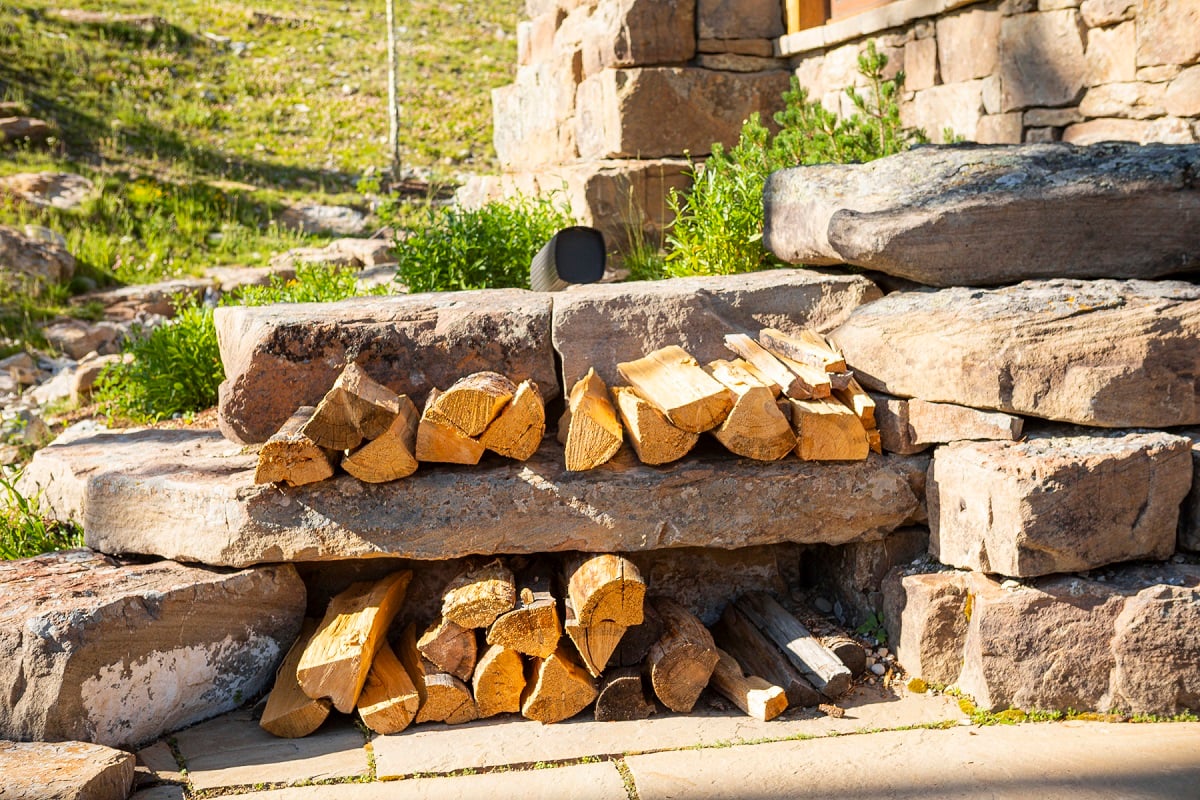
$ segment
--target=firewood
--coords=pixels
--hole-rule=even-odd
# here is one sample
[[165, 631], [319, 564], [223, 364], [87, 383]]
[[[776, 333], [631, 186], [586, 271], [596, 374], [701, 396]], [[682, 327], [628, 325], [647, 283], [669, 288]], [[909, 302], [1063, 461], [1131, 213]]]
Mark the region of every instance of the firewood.
[[740, 357], [726, 362], [739, 369], [749, 373], [753, 376], [763, 385], [772, 391], [773, 396], [777, 398], [783, 393], [783, 387], [777, 382], [769, 377], [753, 364], [746, 360]]
[[823, 701], [822, 696], [777, 647], [732, 604], [725, 608], [719, 621], [713, 626], [712, 631], [716, 644], [731, 654], [747, 671], [783, 688], [791, 707], [812, 707]]
[[294, 486], [306, 485], [331, 477], [334, 471], [328, 453], [301, 431], [316, 411], [313, 406], [301, 406], [259, 450], [254, 480], [256, 484], [282, 482]]
[[726, 388], [702, 370], [695, 359], [680, 347], [671, 344], [634, 361], [618, 363], [617, 370], [625, 380], [629, 382], [638, 393], [665, 414], [672, 424], [683, 430], [698, 433], [708, 431], [721, 423], [732, 407], [733, 398]]
[[768, 721], [785, 711], [788, 705], [786, 694], [783, 689], [758, 676], [745, 674], [743, 668], [732, 655], [718, 648], [718, 662], [712, 674], [710, 683], [715, 690], [731, 701], [746, 714], [762, 721]]
[[567, 646], [561, 643], [556, 652], [544, 659], [533, 659], [530, 669], [531, 678], [527, 683], [521, 702], [521, 714], [527, 718], [546, 723], [553, 723], [572, 717], [582, 711], [596, 699], [597, 692], [593, 680], [584, 668], [575, 662]]
[[442, 671], [464, 680], [469, 680], [476, 666], [477, 652], [476, 636], [474, 630], [463, 627], [447, 619], [440, 617], [422, 634], [417, 643], [417, 647], [423, 657]]
[[420, 699], [420, 707], [414, 722], [444, 722], [454, 724], [471, 721], [478, 718], [478, 711], [468, 686], [456, 677], [440, 671], [420, 655], [416, 645], [415, 625], [410, 624], [405, 629], [399, 642], [397, 653], [404, 667], [412, 678]]
[[356, 448], [365, 439], [374, 439], [388, 429], [399, 410], [397, 394], [369, 377], [364, 370], [352, 361], [345, 368], [317, 406], [313, 415], [303, 428], [303, 432], [319, 446], [335, 450], [348, 450]]
[[699, 440], [699, 434], [682, 430], [671, 423], [664, 413], [643, 398], [631, 387], [619, 386], [612, 389], [614, 402], [636, 454], [642, 463], [653, 465], [669, 463], [685, 456]]
[[867, 656], [865, 648], [858, 642], [844, 636], [835, 636], [826, 640], [824, 644], [850, 671], [852, 675], [856, 677], [866, 672], [867, 666], [866, 660]]
[[610, 620], [626, 627], [642, 623], [646, 584], [635, 564], [624, 557], [613, 554], [580, 554], [565, 559], [563, 573], [566, 579], [568, 597], [572, 602], [579, 625], [590, 626], [601, 620]]
[[868, 457], [870, 446], [866, 431], [861, 422], [851, 409], [836, 400], [792, 400], [792, 425], [797, 437], [796, 453], [802, 461], [833, 461], [864, 460]]
[[795, 448], [796, 440], [788, 420], [777, 408], [774, 394], [751, 373], [726, 361], [714, 361], [704, 367], [735, 395], [734, 406], [724, 421], [710, 433], [734, 454], [762, 461], [773, 461], [784, 457]]
[[564, 602], [565, 613], [564, 630], [573, 643], [583, 665], [593, 677], [599, 677], [626, 630], [627, 627], [608, 619], [596, 619], [589, 626], [579, 625], [571, 599], [567, 598]]
[[807, 364], [830, 373], [845, 372], [847, 368], [845, 358], [817, 333], [806, 329], [794, 337], [773, 328], [765, 328], [759, 331], [759, 343], [769, 351], [796, 361]]
[[566, 469], [573, 471], [582, 471], [592, 469], [610, 460], [620, 448], [623, 437], [622, 428], [607, 394], [606, 385], [590, 368], [588, 373], [574, 385], [570, 393], [567, 412], [560, 424], [560, 432], [565, 421], [567, 428], [565, 440], [565, 453]]
[[516, 576], [517, 604], [515, 608], [499, 616], [487, 631], [486, 641], [490, 645], [502, 645], [523, 654], [543, 658], [548, 657], [556, 650], [562, 631], [556, 600], [551, 591], [552, 579], [552, 566], [547, 560], [533, 562]]
[[476, 668], [472, 681], [473, 692], [480, 719], [503, 713], [515, 713], [521, 711], [521, 697], [526, 684], [523, 660], [517, 651], [498, 645], [493, 645], [485, 650]]
[[296, 640], [290, 648], [277, 672], [274, 684], [270, 692], [259, 724], [263, 729], [276, 736], [284, 738], [297, 738], [306, 736], [318, 729], [331, 712], [331, 703], [326, 699], [312, 699], [302, 691], [297, 678], [297, 669], [301, 655], [317, 629], [318, 621], [314, 619], [306, 619]]
[[650, 649], [647, 660], [652, 687], [657, 698], [670, 709], [679, 712], [689, 712], [707, 685], [718, 660], [717, 650], [710, 633], [695, 616], [676, 602], [664, 597], [657, 597], [651, 601], [662, 619], [664, 630], [662, 637]]
[[789, 371], [796, 375], [800, 389], [804, 394], [803, 399], [817, 399], [830, 397], [832, 393], [832, 375], [819, 368], [778, 354], [774, 354], [777, 359], [787, 367]]
[[528, 460], [537, 450], [545, 434], [546, 425], [544, 403], [536, 383], [526, 380], [518, 386], [510, 402], [479, 438], [480, 445], [502, 456], [521, 461]]
[[377, 581], [355, 583], [332, 599], [321, 623], [302, 655], [297, 670], [297, 676], [304, 693], [313, 698], [329, 698], [335, 708], [346, 714], [353, 710], [376, 652], [383, 644], [387, 629], [403, 602], [412, 571], [403, 569]]
[[876, 428], [875, 415], [876, 403], [854, 378], [850, 378], [846, 390], [834, 390], [834, 395], [838, 400], [851, 409], [860, 420], [864, 428], [869, 431]]
[[615, 651], [609, 658], [608, 667], [624, 667], [641, 665], [645, 660], [651, 646], [661, 638], [663, 628], [661, 619], [651, 605], [644, 604], [642, 623], [626, 628]]
[[385, 642], [376, 654], [364, 686], [357, 703], [359, 714], [365, 726], [376, 733], [384, 735], [401, 732], [413, 722], [420, 706], [420, 696], [411, 677], [390, 646]]
[[654, 703], [647, 699], [641, 671], [636, 667], [624, 667], [607, 672], [602, 678], [595, 704], [594, 713], [596, 721], [626, 721], [646, 719], [656, 711]]
[[883, 453], [881, 432], [877, 429], [873, 428], [866, 432], [870, 451], [879, 454]]
[[341, 465], [346, 472], [363, 481], [373, 483], [381, 483], [406, 477], [416, 471], [418, 464], [416, 456], [416, 440], [420, 413], [407, 395], [400, 395], [398, 399], [398, 412], [390, 426], [376, 438], [368, 442], [343, 459]]
[[830, 699], [835, 699], [845, 693], [851, 686], [851, 672], [840, 660], [814, 637], [805, 626], [770, 596], [761, 592], [748, 592], [738, 599], [735, 605], [750, 621], [781, 648], [792, 663], [813, 685], [816, 689]]
[[855, 380], [853, 371], [833, 373], [827, 373], [831, 386], [832, 392], [845, 391], [849, 388], [851, 380]]
[[478, 463], [485, 450], [483, 445], [451, 426], [430, 418], [430, 411], [440, 395], [438, 389], [432, 389], [426, 401], [425, 408], [418, 426], [416, 445], [416, 457], [419, 462], [435, 462], [473, 465]]
[[471, 374], [458, 380], [440, 395], [428, 410], [427, 415], [430, 420], [457, 430], [465, 436], [474, 438], [481, 435], [512, 399], [517, 387], [511, 380], [498, 373], [486, 371]]
[[753, 369], [758, 371], [762, 379], [770, 381], [779, 385], [783, 394], [790, 398], [807, 398], [811, 396], [803, 381], [777, 358], [745, 334], [727, 334], [724, 338], [726, 347], [746, 361]]
[[454, 578], [447, 586], [443, 594], [442, 616], [464, 628], [483, 628], [492, 624], [500, 615], [513, 609], [516, 604], [516, 591], [513, 573], [498, 559], [478, 568], [462, 573]]

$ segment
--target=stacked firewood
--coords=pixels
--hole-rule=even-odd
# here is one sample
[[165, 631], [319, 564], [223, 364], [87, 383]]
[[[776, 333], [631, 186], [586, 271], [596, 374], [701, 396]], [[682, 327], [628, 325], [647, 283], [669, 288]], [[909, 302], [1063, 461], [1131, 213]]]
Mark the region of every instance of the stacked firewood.
[[592, 707], [597, 721], [643, 719], [662, 707], [689, 713], [705, 688], [710, 686], [749, 715], [767, 721], [791, 706], [810, 706], [838, 698], [850, 688], [851, 672], [835, 652], [822, 645], [800, 622], [769, 595], [750, 592], [729, 605], [711, 631], [683, 606], [668, 597], [647, 597], [645, 581], [632, 561], [613, 554], [491, 561], [459, 574], [444, 588], [440, 614], [422, 629], [412, 622], [389, 639], [389, 632], [403, 605], [412, 571], [399, 571], [377, 581], [356, 583], [333, 598], [322, 621], [308, 620], [280, 668], [261, 717], [260, 726], [277, 736], [295, 738], [314, 732], [333, 710], [358, 714], [367, 727], [380, 734], [397, 733], [418, 722], [458, 723], [513, 712], [547, 724], [562, 721]]

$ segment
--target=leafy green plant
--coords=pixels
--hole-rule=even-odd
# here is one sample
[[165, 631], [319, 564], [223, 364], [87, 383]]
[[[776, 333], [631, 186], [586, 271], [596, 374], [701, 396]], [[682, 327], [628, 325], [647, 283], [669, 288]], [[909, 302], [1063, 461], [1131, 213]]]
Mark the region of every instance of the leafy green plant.
[[356, 271], [348, 268], [334, 268], [321, 264], [299, 264], [296, 270], [296, 278], [284, 279], [274, 275], [268, 286], [248, 286], [221, 301], [223, 305], [257, 306], [277, 303], [332, 302], [361, 294], [384, 294], [387, 288], [375, 288], [360, 293]]
[[11, 475], [0, 469], [0, 560], [12, 560], [30, 557], [53, 551], [83, 546], [83, 534], [81, 529], [72, 522], [63, 522], [48, 516], [41, 507], [40, 493], [29, 498], [15, 487], [20, 474]]
[[407, 285], [411, 292], [443, 291], [486, 288], [527, 287], [529, 283], [529, 265], [534, 255], [560, 229], [574, 224], [569, 209], [551, 197], [518, 197], [490, 202], [477, 209], [429, 204], [427, 220], [397, 243], [399, 270], [397, 279]]
[[873, 639], [878, 645], [886, 644], [888, 637], [882, 612], [876, 612], [867, 617], [863, 623], [856, 628], [856, 633], [863, 636]]

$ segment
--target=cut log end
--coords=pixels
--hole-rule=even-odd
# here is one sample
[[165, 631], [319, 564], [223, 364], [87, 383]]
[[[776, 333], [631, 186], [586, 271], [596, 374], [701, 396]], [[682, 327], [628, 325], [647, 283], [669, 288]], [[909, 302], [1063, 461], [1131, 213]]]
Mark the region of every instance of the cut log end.
[[384, 735], [401, 732], [412, 723], [419, 709], [420, 697], [413, 680], [389, 645], [384, 643], [376, 654], [357, 704], [360, 717], [366, 727], [375, 732]]
[[606, 463], [617, 453], [623, 440], [623, 432], [613, 407], [608, 398], [606, 385], [590, 368], [588, 373], [572, 388], [564, 420], [567, 426], [565, 441], [565, 459], [567, 469], [573, 471], [585, 471]]
[[255, 484], [279, 482], [294, 486], [305, 485], [327, 479], [333, 475], [333, 465], [326, 451], [303, 433], [303, 429], [315, 412], [315, 407], [304, 406], [299, 408], [269, 440], [260, 448], [254, 479]]
[[676, 461], [690, 452], [699, 439], [699, 434], [682, 430], [674, 425], [661, 411], [640, 396], [630, 387], [613, 387], [612, 392], [615, 404], [635, 452], [642, 464], [659, 465]]
[[500, 615], [512, 610], [517, 603], [514, 574], [498, 559], [479, 568], [461, 574], [451, 581], [443, 595], [442, 616], [464, 628], [485, 628], [492, 624]]
[[655, 704], [647, 698], [641, 671], [636, 666], [607, 671], [602, 679], [595, 705], [594, 715], [597, 721], [628, 721], [645, 719], [656, 712]]
[[426, 417], [431, 421], [456, 430], [464, 436], [472, 438], [480, 436], [497, 417], [514, 396], [517, 388], [510, 379], [497, 373], [484, 371], [472, 374], [460, 379], [439, 395], [426, 412]]
[[617, 365], [618, 372], [639, 394], [662, 412], [674, 426], [688, 432], [702, 433], [718, 426], [732, 408], [733, 396], [723, 385], [709, 376], [683, 348], [672, 345], [660, 349], [632, 362], [622, 362]]
[[487, 649], [479, 660], [472, 682], [473, 694], [480, 719], [503, 713], [515, 713], [521, 710], [521, 697], [526, 685], [524, 663], [518, 652], [499, 645], [493, 645]]
[[534, 659], [531, 668], [531, 676], [522, 699], [521, 712], [524, 717], [548, 724], [561, 721], [574, 716], [589, 706], [596, 699], [597, 691], [591, 677], [583, 667], [574, 661], [567, 647], [560, 645], [555, 653], [545, 659]]
[[526, 379], [517, 387], [511, 401], [478, 439], [481, 445], [502, 456], [521, 461], [529, 459], [537, 450], [545, 434], [546, 424], [544, 402], [536, 384]]

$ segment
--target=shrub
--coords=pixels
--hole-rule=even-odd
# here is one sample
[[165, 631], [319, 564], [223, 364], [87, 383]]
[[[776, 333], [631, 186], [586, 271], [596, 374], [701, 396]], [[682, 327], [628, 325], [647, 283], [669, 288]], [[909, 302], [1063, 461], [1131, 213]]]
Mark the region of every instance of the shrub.
[[0, 560], [12, 560], [34, 556], [51, 551], [74, 548], [84, 546], [82, 530], [75, 523], [61, 521], [46, 516], [41, 507], [39, 494], [28, 498], [14, 486], [19, 475], [9, 475], [0, 470]]

